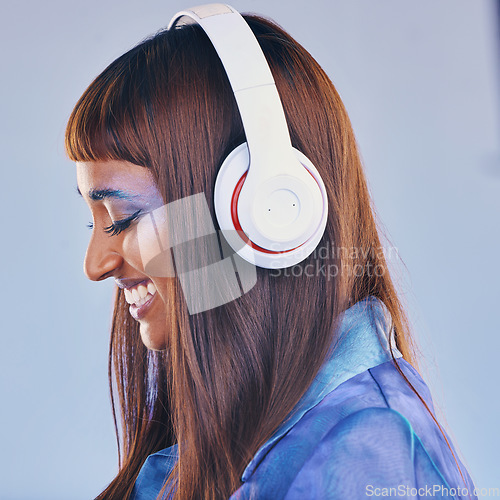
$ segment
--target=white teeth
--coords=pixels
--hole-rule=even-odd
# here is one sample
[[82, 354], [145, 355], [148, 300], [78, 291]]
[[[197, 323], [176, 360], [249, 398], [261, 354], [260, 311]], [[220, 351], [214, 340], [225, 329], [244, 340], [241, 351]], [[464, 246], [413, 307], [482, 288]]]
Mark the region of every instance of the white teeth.
[[147, 287], [143, 284], [137, 285], [134, 288], [124, 289], [124, 294], [126, 302], [131, 305], [135, 305], [135, 307], [140, 307], [150, 299], [152, 298], [157, 291], [156, 287], [152, 282], [148, 282]]
[[148, 291], [145, 285], [140, 285], [137, 287], [137, 291], [141, 300], [145, 298], [147, 295]]
[[124, 293], [125, 299], [128, 304], [133, 304], [134, 302], [131, 291], [127, 289], [124, 289]]

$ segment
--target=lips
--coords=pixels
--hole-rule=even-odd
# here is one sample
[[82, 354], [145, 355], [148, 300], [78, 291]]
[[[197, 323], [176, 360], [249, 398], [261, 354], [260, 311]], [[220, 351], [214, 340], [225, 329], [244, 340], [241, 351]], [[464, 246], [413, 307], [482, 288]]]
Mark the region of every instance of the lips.
[[157, 289], [151, 280], [147, 279], [139, 282], [137, 280], [133, 286], [123, 287], [125, 299], [128, 304], [130, 304], [129, 311], [132, 316], [137, 320], [141, 319], [145, 315], [157, 293]]

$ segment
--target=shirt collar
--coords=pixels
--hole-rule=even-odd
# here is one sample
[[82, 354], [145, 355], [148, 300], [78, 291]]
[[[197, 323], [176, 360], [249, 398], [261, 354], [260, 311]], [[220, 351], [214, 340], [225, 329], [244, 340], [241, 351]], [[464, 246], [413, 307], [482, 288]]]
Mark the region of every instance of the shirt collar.
[[[330, 350], [326, 360], [309, 388], [285, 420], [278, 428], [273, 435], [257, 452], [244, 471], [241, 479], [244, 482], [248, 480], [270, 449], [301, 419], [304, 414], [315, 406], [328, 394], [345, 381], [366, 370], [392, 359], [390, 353], [387, 333], [390, 323], [390, 315], [386, 307], [381, 300], [373, 296], [369, 296], [353, 305], [342, 313], [339, 326], [339, 332]], [[402, 357], [402, 353], [394, 346], [393, 353], [395, 358]]]

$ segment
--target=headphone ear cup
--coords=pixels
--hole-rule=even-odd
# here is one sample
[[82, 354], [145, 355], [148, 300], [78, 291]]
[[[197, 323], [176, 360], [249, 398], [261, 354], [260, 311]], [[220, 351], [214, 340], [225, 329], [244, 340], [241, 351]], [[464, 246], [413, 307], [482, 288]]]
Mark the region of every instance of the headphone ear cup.
[[243, 143], [232, 151], [226, 158], [220, 168], [216, 179], [214, 191], [214, 205], [217, 221], [224, 237], [233, 250], [245, 260], [259, 267], [271, 269], [277, 269], [289, 267], [302, 261], [312, 253], [319, 243], [326, 227], [328, 208], [328, 203], [326, 191], [322, 178], [310, 160], [301, 152], [293, 148], [298, 160], [314, 178], [320, 188], [323, 209], [319, 218], [312, 221], [315, 227], [313, 234], [309, 239], [295, 248], [285, 251], [274, 251], [263, 248], [250, 241], [239, 223], [237, 205], [239, 193], [244, 183], [250, 160], [247, 143]]

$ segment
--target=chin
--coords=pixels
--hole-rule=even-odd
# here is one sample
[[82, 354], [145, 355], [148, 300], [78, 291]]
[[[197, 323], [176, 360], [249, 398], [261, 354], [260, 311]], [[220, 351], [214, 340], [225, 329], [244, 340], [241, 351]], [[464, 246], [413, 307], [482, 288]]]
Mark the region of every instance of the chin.
[[147, 349], [157, 351], [161, 351], [166, 349], [166, 344], [163, 332], [156, 332], [147, 325], [143, 324], [140, 324], [140, 332], [141, 338], [143, 342]]

